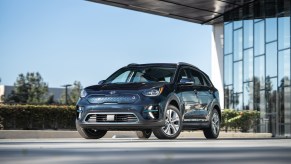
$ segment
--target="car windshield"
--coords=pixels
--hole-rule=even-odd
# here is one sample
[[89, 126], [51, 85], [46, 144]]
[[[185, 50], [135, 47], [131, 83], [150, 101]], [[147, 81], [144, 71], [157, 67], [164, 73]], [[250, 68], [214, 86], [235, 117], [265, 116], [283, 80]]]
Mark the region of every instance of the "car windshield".
[[160, 82], [169, 83], [171, 82], [175, 72], [176, 68], [174, 67], [126, 67], [128, 68], [123, 68], [119, 70], [109, 77], [105, 82], [106, 83], [143, 83]]

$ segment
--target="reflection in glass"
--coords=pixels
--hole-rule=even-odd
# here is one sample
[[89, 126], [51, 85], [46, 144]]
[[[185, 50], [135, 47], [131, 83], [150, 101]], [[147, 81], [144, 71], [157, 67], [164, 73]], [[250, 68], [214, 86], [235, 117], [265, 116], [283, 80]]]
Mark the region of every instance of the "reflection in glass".
[[264, 56], [258, 56], [260, 57], [255, 57], [254, 62], [255, 62], [254, 77], [255, 75], [254, 79], [255, 83], [255, 88], [257, 87], [259, 89], [264, 89], [265, 81], [265, 77], [264, 73], [265, 71], [265, 67]]
[[276, 127], [276, 121], [277, 103], [278, 105], [277, 98], [277, 93], [278, 95], [277, 86], [277, 78], [270, 78], [268, 75], [266, 78], [266, 112], [268, 115], [269, 123], [268, 127], [269, 127], [267, 132], [272, 132], [274, 136], [275, 135]]
[[277, 76], [277, 42], [273, 42], [266, 45], [266, 76], [268, 76], [272, 77]]
[[254, 33], [254, 39], [255, 43], [254, 48], [255, 56], [259, 55], [264, 54], [265, 51], [264, 50], [265, 41], [264, 28], [264, 21], [258, 21], [260, 22], [256, 22], [254, 28], [255, 26]]
[[233, 91], [232, 86], [225, 86], [224, 89], [224, 108], [227, 109], [233, 109], [233, 99], [232, 94], [233, 96]]
[[277, 93], [277, 78], [270, 78], [268, 75], [266, 78], [266, 91], [267, 107], [267, 112], [270, 113], [275, 112], [276, 110], [277, 101], [276, 97]]
[[244, 64], [243, 69], [244, 67], [244, 79], [245, 83], [247, 81], [252, 81], [253, 77], [253, 49], [251, 48], [252, 49], [248, 49], [244, 51], [244, 61], [243, 59]]
[[235, 93], [233, 94], [234, 104], [234, 109], [237, 110], [242, 110], [243, 108], [243, 103], [242, 99], [243, 101], [242, 93]]
[[290, 124], [291, 118], [290, 109], [291, 111], [290, 100], [290, 96], [291, 92], [290, 91], [290, 87], [288, 87], [280, 86], [279, 89], [279, 115], [278, 122], [279, 120], [279, 125], [283, 125], [279, 127], [279, 131], [281, 135], [284, 134], [290, 134], [290, 128], [286, 127], [286, 123], [289, 124]]
[[235, 31], [234, 32], [234, 42], [233, 40], [234, 44], [234, 61], [241, 60], [242, 58], [242, 29], [240, 29]]
[[266, 21], [266, 42], [268, 42], [273, 41], [277, 39], [277, 18], [267, 18]]
[[232, 54], [230, 55], [224, 56], [224, 79], [225, 85], [233, 84], [232, 83], [232, 70], [233, 72], [232, 66], [233, 62], [232, 58]]
[[290, 46], [290, 17], [282, 17], [278, 18], [278, 41], [279, 49], [283, 49], [291, 47]]
[[227, 54], [232, 53], [232, 39], [233, 35], [232, 37], [233, 29], [233, 23], [229, 23], [225, 25], [224, 28], [224, 54]]
[[244, 98], [244, 104], [243, 109], [246, 110], [252, 110], [254, 109], [253, 104], [253, 82], [248, 82], [250, 83], [244, 83], [244, 89], [243, 93], [244, 97], [243, 100]]
[[242, 92], [242, 61], [238, 62], [235, 62], [234, 65], [234, 76], [233, 74], [234, 80], [234, 93], [241, 92]]
[[243, 26], [244, 32], [243, 30], [244, 34], [244, 48], [248, 48], [253, 46], [253, 20], [244, 20], [244, 28]]
[[290, 49], [286, 49], [288, 50], [279, 51], [278, 56], [279, 62], [280, 64], [278, 66], [278, 78], [280, 79], [278, 79], [280, 83], [279, 85], [282, 86], [290, 85]]

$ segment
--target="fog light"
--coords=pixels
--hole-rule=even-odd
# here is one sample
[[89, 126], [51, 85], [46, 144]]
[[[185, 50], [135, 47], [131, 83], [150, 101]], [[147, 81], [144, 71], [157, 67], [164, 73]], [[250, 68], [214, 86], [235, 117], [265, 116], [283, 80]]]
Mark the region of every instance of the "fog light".
[[144, 112], [143, 116], [144, 114], [145, 118], [152, 119], [158, 119], [159, 117], [159, 111], [160, 107], [157, 105], [148, 105], [150, 106], [145, 106], [144, 109], [143, 114]]

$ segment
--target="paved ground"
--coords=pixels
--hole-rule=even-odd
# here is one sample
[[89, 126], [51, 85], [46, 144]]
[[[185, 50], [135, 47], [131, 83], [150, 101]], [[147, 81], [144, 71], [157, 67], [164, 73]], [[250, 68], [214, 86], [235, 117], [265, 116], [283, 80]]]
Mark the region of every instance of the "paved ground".
[[[34, 138], [32, 139], [41, 138], [82, 138], [77, 131], [51, 130], [1, 130], [0, 133], [0, 139], [25, 139]], [[220, 138], [271, 138], [273, 134], [269, 133], [249, 133], [231, 132], [227, 132], [221, 131], [219, 137]], [[111, 137], [120, 138], [133, 138], [137, 137], [135, 132], [133, 131], [108, 131], [106, 135], [102, 138], [113, 138]], [[205, 138], [202, 131], [183, 131], [179, 136], [179, 137], [194, 138]]]
[[154, 138], [147, 140], [141, 140], [133, 138], [129, 139], [110, 139], [106, 138], [98, 140], [89, 140], [74, 138], [68, 138], [66, 139], [0, 139], [0, 163], [4, 164], [8, 163], [13, 164], [22, 163], [22, 164], [45, 163], [100, 163], [104, 164], [108, 163], [129, 164], [162, 164], [207, 163], [269, 163], [290, 163], [291, 159], [291, 139], [229, 139], [207, 140], [206, 139], [180, 138], [176, 140], [158, 140]]

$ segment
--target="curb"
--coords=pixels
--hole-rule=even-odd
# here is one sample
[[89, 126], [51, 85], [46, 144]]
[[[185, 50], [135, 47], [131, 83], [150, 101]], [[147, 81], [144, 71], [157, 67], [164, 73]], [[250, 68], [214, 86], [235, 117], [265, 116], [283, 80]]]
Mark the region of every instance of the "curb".
[[[35, 138], [33, 139], [48, 138], [82, 138], [77, 131], [73, 131], [51, 130], [0, 130], [0, 139], [30, 139]], [[230, 132], [220, 132], [219, 138], [272, 138], [272, 134], [270, 133], [250, 133]], [[137, 138], [135, 131], [110, 131], [102, 138]], [[202, 131], [183, 131], [179, 136], [179, 138], [198, 138], [205, 139], [205, 138]], [[154, 138], [154, 135], [150, 136]]]

